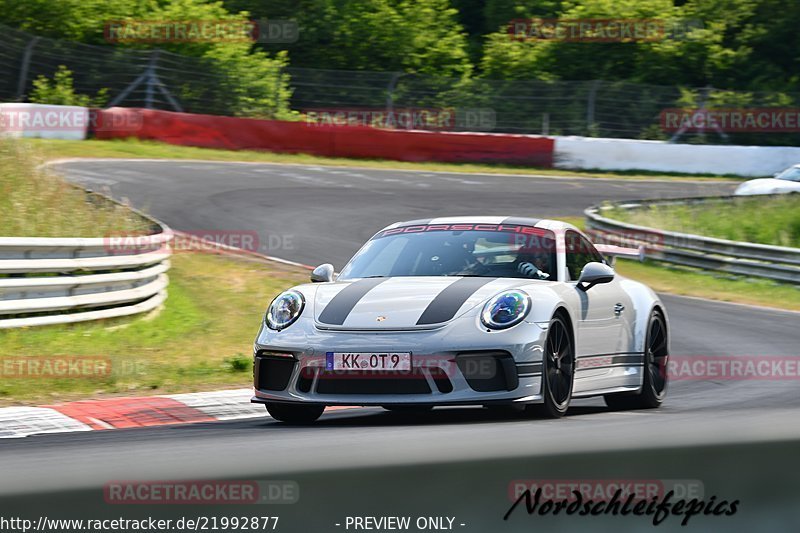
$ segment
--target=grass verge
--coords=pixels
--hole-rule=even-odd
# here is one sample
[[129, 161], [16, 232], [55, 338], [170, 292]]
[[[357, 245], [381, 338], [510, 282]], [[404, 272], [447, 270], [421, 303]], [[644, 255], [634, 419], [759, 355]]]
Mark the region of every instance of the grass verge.
[[684, 181], [727, 180], [743, 180], [737, 176], [673, 174], [641, 171], [595, 171], [587, 170], [577, 171], [502, 165], [441, 163], [429, 162], [405, 162], [381, 160], [321, 157], [304, 154], [285, 154], [262, 151], [234, 151], [180, 146], [157, 142], [133, 139], [72, 141], [35, 139], [27, 141], [48, 159], [79, 157], [108, 158], [159, 158], [234, 161], [356, 167], [383, 169], [492, 174], [516, 174], [536, 176], [600, 178], [642, 180], [660, 179]]
[[622, 259], [616, 262], [616, 270], [623, 276], [643, 282], [658, 292], [703, 298], [713, 300], [762, 306], [788, 310], [800, 311], [800, 286], [775, 282], [770, 280], [740, 277], [726, 277], [701, 271], [661, 265], [651, 261], [639, 262]]
[[126, 208], [109, 202], [92, 202], [92, 198], [81, 190], [70, 186], [59, 177], [44, 169], [37, 169], [38, 160], [32, 146], [26, 142], [0, 138], [0, 236], [31, 237], [102, 237], [112, 234], [128, 233], [139, 234], [149, 231], [149, 223]]
[[[770, 280], [718, 274], [684, 267], [663, 265], [652, 261], [639, 262], [627, 259], [618, 259], [614, 269], [624, 276], [645, 283], [657, 292], [696, 297], [714, 300], [762, 306], [788, 310], [800, 311], [800, 287], [791, 284], [775, 282]], [[569, 222], [583, 230], [586, 221], [580, 217], [564, 217], [559, 219]]]
[[[113, 320], [47, 327], [0, 330], [0, 405], [19, 404], [40, 404], [114, 395], [143, 395], [248, 386], [252, 379], [252, 343], [267, 304], [273, 296], [285, 288], [308, 278], [305, 270], [252, 258], [194, 252], [173, 255], [167, 301], [161, 311], [146, 319], [140, 316]], [[124, 207], [102, 201], [66, 184], [59, 176], [37, 168], [40, 159], [31, 143], [0, 139], [0, 235], [47, 237], [102, 237], [109, 234], [146, 231], [150, 224]], [[77, 362], [65, 375], [62, 365], [69, 360]], [[98, 365], [84, 365], [88, 358], [99, 358]]]
[[731, 240], [792, 247], [800, 247], [800, 194], [788, 194], [780, 196], [760, 196], [738, 197], [699, 204], [652, 205], [639, 209], [623, 209], [617, 208], [604, 212], [603, 215], [613, 219], [638, 225], [686, 233], [697, 234]]
[[[39, 328], [0, 330], [0, 405], [21, 404], [41, 404], [115, 395], [146, 395], [246, 387], [252, 384], [252, 343], [267, 305], [272, 297], [287, 287], [307, 280], [308, 273], [301, 269], [255, 259], [199, 253], [184, 253], [173, 256], [170, 273], [169, 297], [162, 311], [151, 318], [123, 319]], [[53, 378], [46, 375], [18, 375], [29, 371], [28, 358], [37, 361], [42, 365], [67, 357], [98, 357], [108, 362], [109, 373], [88, 371], [83, 375]]]

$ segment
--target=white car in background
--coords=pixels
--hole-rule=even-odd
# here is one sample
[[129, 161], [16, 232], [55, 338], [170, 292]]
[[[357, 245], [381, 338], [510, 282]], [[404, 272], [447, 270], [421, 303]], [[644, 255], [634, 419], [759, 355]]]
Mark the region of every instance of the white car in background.
[[800, 193], [800, 164], [791, 167], [777, 174], [772, 178], [765, 178], [746, 181], [739, 186], [734, 193], [734, 195], [750, 195], [791, 193], [795, 192]]

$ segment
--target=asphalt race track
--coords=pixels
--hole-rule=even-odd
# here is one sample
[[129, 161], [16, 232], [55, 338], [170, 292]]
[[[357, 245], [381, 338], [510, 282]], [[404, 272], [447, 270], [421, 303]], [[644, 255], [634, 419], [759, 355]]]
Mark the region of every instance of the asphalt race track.
[[[534, 530], [532, 521], [501, 522], [505, 507], [495, 501], [489, 509], [468, 500], [482, 472], [481, 490], [496, 490], [502, 500], [509, 480], [515, 477], [632, 477], [649, 466], [652, 477], [704, 479], [707, 493], [737, 492], [727, 495], [758, 503], [758, 512], [742, 510], [738, 524], [699, 517], [706, 529], [734, 529], [772, 518], [777, 529], [800, 526], [798, 515], [781, 504], [782, 486], [769, 481], [798, 470], [797, 447], [792, 454], [779, 446], [800, 440], [800, 390], [796, 381], [751, 381], [683, 381], [673, 383], [665, 406], [653, 412], [611, 412], [598, 400], [579, 400], [564, 420], [499, 419], [483, 409], [440, 409], [415, 419], [374, 408], [328, 413], [314, 427], [287, 427], [267, 419], [156, 428], [29, 437], [0, 443], [1, 495], [91, 491], [111, 479], [246, 477], [253, 479], [290, 475], [299, 481], [309, 502], [312, 494], [327, 501], [316, 514], [307, 507], [287, 510], [287, 516], [313, 513], [316, 531], [345, 531], [334, 523], [347, 514], [366, 514], [381, 505], [368, 493], [371, 486], [393, 501], [393, 512], [432, 512], [429, 492], [451, 488], [456, 492], [439, 502], [461, 516], [462, 530]], [[397, 220], [475, 213], [542, 217], [579, 216], [585, 207], [606, 200], [729, 194], [736, 184], [717, 182], [670, 182], [435, 173], [305, 166], [187, 162], [81, 161], [58, 165], [72, 180], [97, 191], [107, 187], [116, 198], [125, 198], [180, 231], [251, 230], [259, 232], [262, 253], [313, 265], [330, 261], [339, 270], [352, 253], [377, 230]], [[673, 355], [718, 355], [797, 356], [800, 345], [800, 314], [664, 295], [670, 319]], [[598, 523], [597, 530], [631, 529], [639, 523], [619, 522]], [[349, 489], [365, 502], [363, 510], [339, 493]], [[792, 464], [780, 464], [777, 457], [793, 456]], [[424, 490], [407, 489], [414, 482]]]
[[175, 229], [189, 231], [222, 230], [235, 231], [254, 230], [259, 232], [262, 253], [314, 265], [330, 261], [339, 270], [355, 251], [376, 232], [391, 222], [431, 217], [470, 214], [530, 216], [540, 218], [560, 216], [580, 216], [586, 207], [610, 198], [615, 200], [724, 194], [734, 191], [734, 183], [651, 182], [519, 177], [504, 177], [493, 175], [436, 173], [284, 165], [177, 162], [106, 162], [71, 163], [59, 165], [76, 181], [98, 191], [110, 186], [114, 196], [129, 198], [134, 205], [159, 218]]

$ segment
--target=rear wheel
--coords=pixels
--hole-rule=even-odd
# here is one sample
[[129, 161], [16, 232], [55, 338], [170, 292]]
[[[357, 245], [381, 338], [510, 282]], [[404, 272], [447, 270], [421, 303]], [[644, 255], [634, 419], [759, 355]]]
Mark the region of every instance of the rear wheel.
[[642, 390], [638, 393], [621, 393], [604, 395], [605, 404], [613, 409], [638, 409], [657, 408], [662, 404], [667, 392], [668, 333], [666, 327], [666, 322], [662, 313], [655, 310], [650, 316], [645, 343], [643, 378]]
[[266, 403], [266, 409], [271, 417], [279, 421], [289, 424], [307, 424], [315, 421], [324, 413], [325, 406], [321, 405], [311, 405], [278, 403]]
[[558, 418], [564, 416], [568, 409], [572, 393], [574, 377], [575, 364], [574, 350], [571, 333], [565, 321], [559, 316], [555, 316], [550, 323], [544, 349], [543, 358], [542, 389], [543, 403], [528, 406], [528, 410], [550, 418]]

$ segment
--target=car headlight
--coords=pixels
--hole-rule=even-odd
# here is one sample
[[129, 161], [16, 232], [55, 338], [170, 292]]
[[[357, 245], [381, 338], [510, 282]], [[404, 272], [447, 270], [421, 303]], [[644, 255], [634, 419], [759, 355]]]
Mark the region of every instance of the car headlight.
[[294, 290], [290, 290], [282, 293], [273, 300], [268, 309], [266, 315], [266, 320], [267, 326], [271, 329], [279, 331], [289, 326], [299, 317], [303, 310], [305, 303], [304, 296], [299, 292]]
[[529, 312], [531, 305], [531, 301], [529, 295], [522, 291], [518, 290], [507, 290], [495, 296], [486, 303], [481, 314], [481, 320], [484, 325], [492, 329], [504, 329], [509, 328], [521, 322]]

